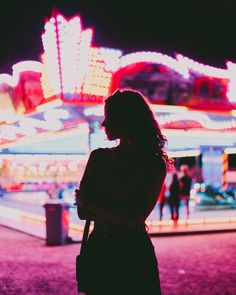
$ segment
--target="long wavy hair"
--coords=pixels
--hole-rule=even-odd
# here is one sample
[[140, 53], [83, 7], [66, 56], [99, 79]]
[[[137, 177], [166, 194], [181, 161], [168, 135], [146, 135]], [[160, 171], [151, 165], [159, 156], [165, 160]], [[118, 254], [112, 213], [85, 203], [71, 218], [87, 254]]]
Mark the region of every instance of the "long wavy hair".
[[140, 92], [135, 91], [126, 89], [122, 90], [118, 90], [105, 100], [105, 109], [106, 117], [109, 117], [110, 127], [117, 136], [117, 138], [124, 139], [128, 139], [137, 144], [142, 148], [146, 149], [153, 150], [161, 155], [164, 161], [169, 164], [172, 164], [172, 159], [169, 159], [164, 149], [167, 141], [166, 137], [162, 134], [158, 123], [154, 117], [153, 113], [150, 108], [148, 102]]

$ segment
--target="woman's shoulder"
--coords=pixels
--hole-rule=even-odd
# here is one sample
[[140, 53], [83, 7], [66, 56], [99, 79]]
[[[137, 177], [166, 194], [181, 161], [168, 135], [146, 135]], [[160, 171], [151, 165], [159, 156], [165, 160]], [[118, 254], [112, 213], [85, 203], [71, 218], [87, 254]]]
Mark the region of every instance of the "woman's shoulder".
[[113, 155], [114, 155], [114, 150], [111, 148], [99, 148], [92, 150], [90, 154], [90, 158], [93, 160], [101, 159], [101, 158], [103, 159], [107, 157], [109, 157]]
[[94, 155], [96, 156], [102, 154], [110, 154], [114, 152], [114, 148], [96, 148], [98, 149], [93, 149], [95, 150], [91, 151], [90, 155], [94, 156]]

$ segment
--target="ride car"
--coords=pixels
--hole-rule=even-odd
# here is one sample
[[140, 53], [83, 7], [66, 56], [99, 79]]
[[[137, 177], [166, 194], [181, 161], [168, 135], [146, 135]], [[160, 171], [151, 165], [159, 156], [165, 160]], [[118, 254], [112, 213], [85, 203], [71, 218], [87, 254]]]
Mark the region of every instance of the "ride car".
[[195, 207], [197, 208], [208, 209], [217, 209], [232, 208], [236, 208], [236, 201], [234, 195], [230, 194], [225, 191], [223, 191], [219, 188], [215, 188], [211, 186], [203, 187], [205, 186], [200, 186], [199, 188], [195, 190], [192, 197], [195, 203]]

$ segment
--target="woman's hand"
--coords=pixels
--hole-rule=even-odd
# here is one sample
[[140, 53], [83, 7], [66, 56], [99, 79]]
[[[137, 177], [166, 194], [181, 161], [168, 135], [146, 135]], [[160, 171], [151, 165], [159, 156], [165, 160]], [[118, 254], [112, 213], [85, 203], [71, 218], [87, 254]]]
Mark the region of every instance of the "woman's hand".
[[77, 206], [77, 213], [79, 217], [79, 218], [83, 220], [88, 218], [86, 213], [86, 209], [85, 211], [83, 207], [82, 209], [82, 205], [83, 201], [82, 203], [80, 196], [80, 192], [79, 189], [75, 189], [74, 193], [75, 201], [74, 205]]
[[91, 211], [85, 208], [84, 202], [81, 198], [79, 189], [77, 189], [74, 191], [75, 201], [74, 205], [77, 206], [77, 212], [78, 216], [81, 220], [90, 219], [88, 220], [93, 220], [95, 219], [94, 216]]

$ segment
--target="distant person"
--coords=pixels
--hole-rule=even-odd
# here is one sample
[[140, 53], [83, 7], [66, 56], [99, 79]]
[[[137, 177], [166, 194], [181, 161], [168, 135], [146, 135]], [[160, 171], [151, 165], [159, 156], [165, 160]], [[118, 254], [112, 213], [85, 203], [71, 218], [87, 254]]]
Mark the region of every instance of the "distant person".
[[169, 193], [170, 191], [169, 198], [169, 202], [171, 214], [171, 219], [176, 222], [178, 221], [179, 217], [180, 198], [180, 184], [177, 173], [173, 173], [172, 181], [169, 188]]
[[109, 140], [120, 140], [119, 146], [111, 148], [99, 148], [91, 152], [80, 186], [80, 190], [75, 190], [77, 210], [80, 219], [89, 219], [94, 221], [94, 227], [86, 245], [85, 251], [87, 259], [86, 269], [81, 269], [88, 295], [142, 295], [157, 295], [161, 294], [158, 266], [154, 248], [145, 226], [145, 221], [155, 206], [166, 175], [166, 167], [170, 160], [163, 150], [166, 140], [162, 134], [160, 129], [147, 102], [139, 92], [126, 90], [122, 91], [118, 90], [105, 100], [105, 118], [102, 124]]
[[163, 215], [163, 211], [165, 204], [165, 198], [166, 186], [164, 182], [161, 189], [161, 191], [158, 197], [159, 211], [159, 219], [161, 222]]
[[182, 165], [180, 168], [181, 171], [183, 175], [180, 179], [180, 192], [181, 200], [184, 200], [186, 206], [187, 214], [187, 218], [189, 218], [189, 207], [190, 193], [192, 181], [192, 177], [190, 176], [189, 167], [186, 165]]

